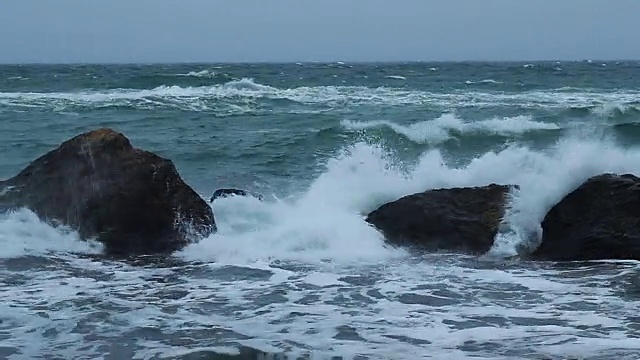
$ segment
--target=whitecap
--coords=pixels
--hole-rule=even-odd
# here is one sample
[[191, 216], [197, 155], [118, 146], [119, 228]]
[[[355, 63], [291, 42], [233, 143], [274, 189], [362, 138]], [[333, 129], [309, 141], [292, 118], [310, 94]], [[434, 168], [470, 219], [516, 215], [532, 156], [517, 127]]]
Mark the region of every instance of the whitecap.
[[406, 80], [406, 77], [398, 75], [388, 75], [384, 77], [388, 79], [402, 80]]

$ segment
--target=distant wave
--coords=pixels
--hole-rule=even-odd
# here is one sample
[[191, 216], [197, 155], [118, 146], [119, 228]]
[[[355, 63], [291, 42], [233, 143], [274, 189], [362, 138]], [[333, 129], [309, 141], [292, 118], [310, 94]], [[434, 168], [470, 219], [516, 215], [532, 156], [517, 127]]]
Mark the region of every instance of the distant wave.
[[483, 80], [475, 81], [469, 80], [465, 81], [465, 84], [469, 85], [476, 84], [502, 84], [503, 82], [498, 81], [491, 79], [485, 79]]
[[122, 88], [107, 90], [102, 90], [102, 92], [106, 92], [110, 91], [115, 92], [119, 91], [122, 92], [128, 91], [132, 93], [136, 91], [159, 89], [158, 88], [175, 86], [187, 88], [190, 87], [201, 87], [206, 86], [221, 85], [234, 79], [229, 74], [208, 69], [193, 71], [182, 73], [174, 73], [170, 72], [162, 73], [146, 73], [136, 74], [126, 80], [123, 84], [126, 84], [127, 88]]
[[640, 99], [635, 103], [607, 103], [596, 106], [591, 108], [590, 112], [601, 117], [612, 118], [620, 117], [626, 115], [640, 115]]
[[402, 80], [406, 80], [406, 77], [398, 75], [389, 75], [387, 76], [384, 77], [388, 79]]
[[205, 86], [158, 86], [151, 89], [117, 89], [97, 91], [89, 90], [70, 92], [0, 92], [0, 108], [40, 108], [56, 111], [66, 111], [75, 107], [133, 107], [141, 109], [168, 108], [197, 111], [217, 110], [224, 102], [226, 107], [242, 107], [260, 100], [283, 100], [308, 105], [319, 105], [332, 108], [361, 105], [400, 106], [412, 105], [425, 106], [442, 110], [464, 107], [517, 107], [523, 109], [551, 109], [592, 108], [609, 104], [618, 104], [623, 107], [633, 106], [637, 108], [640, 91], [632, 90], [609, 92], [600, 92], [565, 88], [559, 89], [510, 93], [504, 92], [462, 91], [452, 92], [434, 92], [392, 87], [336, 86], [304, 86], [292, 88], [283, 88], [257, 83], [252, 79], [243, 78]]
[[206, 78], [213, 78], [217, 76], [218, 75], [215, 71], [209, 70], [203, 70], [199, 71], [191, 71], [185, 74], [177, 74], [177, 76], [195, 77]]
[[513, 117], [495, 118], [479, 121], [467, 122], [452, 114], [446, 114], [432, 120], [428, 120], [408, 125], [402, 125], [391, 121], [383, 120], [360, 122], [345, 120], [341, 121], [342, 126], [349, 130], [359, 130], [372, 129], [386, 127], [416, 143], [439, 143], [448, 140], [454, 136], [454, 132], [463, 133], [475, 133], [479, 132], [487, 134], [510, 135], [526, 133], [526, 132], [540, 130], [557, 130], [561, 128], [556, 124], [535, 121], [529, 116], [519, 116]]
[[631, 122], [629, 123], [622, 123], [616, 124], [612, 126], [613, 128], [622, 132], [624, 132], [628, 135], [636, 135], [640, 136], [640, 122]]

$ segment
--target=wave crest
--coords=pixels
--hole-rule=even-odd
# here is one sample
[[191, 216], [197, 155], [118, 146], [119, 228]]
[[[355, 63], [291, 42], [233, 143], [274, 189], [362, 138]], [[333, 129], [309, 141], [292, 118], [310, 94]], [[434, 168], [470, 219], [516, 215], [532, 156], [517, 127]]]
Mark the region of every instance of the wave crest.
[[41, 108], [47, 110], [64, 111], [70, 108], [126, 106], [144, 109], [173, 108], [196, 111], [216, 110], [221, 107], [226, 109], [246, 105], [256, 100], [283, 100], [306, 105], [317, 105], [328, 107], [358, 106], [362, 104], [374, 106], [426, 106], [444, 111], [449, 109], [479, 107], [515, 107], [523, 109], [554, 109], [587, 108], [612, 103], [624, 106], [636, 104], [640, 92], [632, 90], [613, 92], [594, 92], [566, 89], [542, 90], [512, 93], [501, 93], [474, 91], [444, 93], [395, 87], [335, 86], [305, 86], [289, 88], [281, 88], [257, 83], [248, 77], [214, 85], [187, 87], [172, 85], [164, 85], [149, 89], [117, 89], [97, 91], [84, 90], [73, 92], [0, 92], [0, 107], [15, 108]]

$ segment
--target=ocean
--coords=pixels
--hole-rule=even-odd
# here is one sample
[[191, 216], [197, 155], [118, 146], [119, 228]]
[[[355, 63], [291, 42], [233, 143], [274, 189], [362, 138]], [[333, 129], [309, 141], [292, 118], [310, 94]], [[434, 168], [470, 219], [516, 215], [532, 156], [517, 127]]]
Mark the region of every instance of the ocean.
[[[537, 228], [549, 208], [590, 176], [610, 171], [640, 173], [640, 61], [554, 61], [550, 62], [505, 62], [220, 64], [53, 65], [0, 65], [0, 180], [15, 175], [32, 160], [79, 133], [106, 126], [125, 134], [134, 145], [173, 160], [183, 179], [207, 200], [216, 188], [235, 187], [262, 194], [264, 202], [252, 197], [223, 197], [212, 204], [219, 232], [166, 258], [150, 256], [121, 260], [103, 256], [99, 244], [79, 240], [72, 230], [48, 226], [27, 209], [0, 214], [0, 359], [631, 359], [640, 359], [640, 262], [606, 261], [572, 263], [534, 262], [513, 257], [524, 233]], [[492, 183], [520, 185], [505, 218], [511, 231], [499, 233], [493, 249], [483, 257], [446, 253], [418, 253], [386, 244], [379, 232], [364, 221], [367, 213], [401, 196], [436, 188], [484, 185]]]

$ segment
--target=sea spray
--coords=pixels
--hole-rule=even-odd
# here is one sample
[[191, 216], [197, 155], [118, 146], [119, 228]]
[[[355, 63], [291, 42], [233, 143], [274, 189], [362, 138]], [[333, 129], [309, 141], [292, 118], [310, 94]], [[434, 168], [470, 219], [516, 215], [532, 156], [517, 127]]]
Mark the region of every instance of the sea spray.
[[431, 189], [470, 186], [481, 186], [492, 183], [518, 185], [519, 189], [512, 193], [501, 232], [498, 236], [493, 251], [509, 256], [517, 253], [517, 248], [534, 246], [540, 235], [540, 223], [548, 210], [564, 196], [589, 177], [605, 172], [625, 172], [640, 173], [640, 149], [623, 149], [609, 142], [593, 142], [586, 138], [573, 137], [561, 140], [552, 148], [542, 151], [519, 145], [509, 146], [500, 151], [485, 153], [458, 167], [448, 165], [438, 150], [431, 150], [422, 154], [416, 164], [408, 168], [393, 162], [394, 157], [380, 146], [360, 142], [344, 150], [341, 155], [328, 161], [326, 169], [310, 186], [307, 191], [292, 200], [280, 200], [262, 203], [252, 198], [236, 197], [217, 202], [214, 207], [221, 229], [220, 233], [184, 251], [190, 255], [200, 258], [212, 256], [219, 260], [227, 254], [251, 259], [280, 258], [308, 261], [315, 259], [339, 260], [374, 259], [391, 254], [382, 241], [380, 235], [363, 221], [363, 217], [377, 206], [405, 195]]

